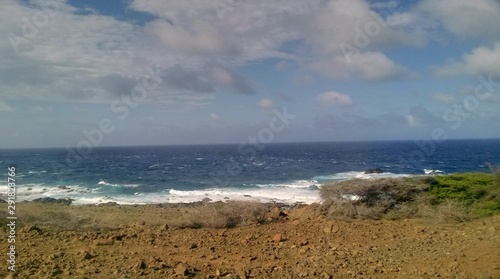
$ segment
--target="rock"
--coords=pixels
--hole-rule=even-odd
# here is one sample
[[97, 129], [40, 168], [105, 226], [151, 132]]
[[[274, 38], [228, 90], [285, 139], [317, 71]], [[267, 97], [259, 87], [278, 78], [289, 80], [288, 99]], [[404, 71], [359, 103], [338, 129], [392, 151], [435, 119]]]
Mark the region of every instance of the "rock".
[[375, 174], [384, 173], [384, 172], [381, 168], [377, 167], [378, 168], [373, 168], [369, 169], [364, 172], [366, 174]]
[[426, 230], [424, 227], [418, 226], [414, 228], [414, 232], [417, 233], [424, 233]]
[[131, 268], [132, 269], [136, 270], [141, 269], [145, 269], [147, 266], [143, 259], [140, 260], [140, 261], [132, 265]]
[[115, 206], [119, 204], [117, 202], [113, 202], [109, 201], [111, 202], [101, 203], [100, 202], [99, 206]]
[[132, 227], [141, 227], [145, 225], [146, 224], [145, 221], [142, 220], [140, 221], [133, 222], [129, 225]]
[[141, 260], [138, 264], [138, 268], [141, 269], [145, 269], [147, 266], [145, 262], [143, 261], [145, 260]]
[[42, 232], [42, 230], [36, 226], [34, 225], [27, 225], [23, 227], [23, 228], [19, 231], [23, 233], [36, 232], [37, 234], [41, 234]]
[[278, 207], [274, 207], [268, 214], [268, 219], [272, 220], [276, 220], [280, 218], [286, 217], [288, 215], [285, 212], [281, 211]]
[[111, 237], [113, 240], [122, 241], [123, 239], [126, 235], [117, 234], [115, 235], [114, 235]]
[[58, 268], [54, 268], [51, 273], [51, 276], [57, 276], [63, 273], [63, 272], [60, 268], [56, 267]]
[[448, 266], [448, 271], [456, 271], [459, 265], [458, 262], [451, 262]]
[[175, 269], [175, 273], [179, 275], [186, 275], [188, 270], [188, 266], [187, 265], [183, 263], [179, 263]]
[[320, 274], [320, 278], [322, 278], [329, 279], [333, 277], [330, 275], [330, 274], [325, 271], [324, 271]]
[[283, 235], [279, 233], [278, 233], [276, 234], [272, 237], [272, 240], [275, 242], [280, 242], [284, 240]]
[[334, 224], [330, 224], [330, 225], [325, 226], [323, 229], [324, 232], [328, 234], [333, 233], [337, 233], [339, 230], [339, 226]]
[[160, 227], [160, 231], [167, 231], [169, 228], [170, 227], [166, 224], [165, 224]]
[[93, 257], [89, 251], [84, 251], [82, 252], [83, 256], [82, 258], [85, 260], [89, 260], [89, 259], [93, 258]]
[[114, 240], [111, 238], [109, 239], [97, 239], [93, 241], [93, 245], [96, 246], [101, 246], [112, 245], [114, 244]]
[[43, 198], [38, 198], [33, 200], [33, 202], [41, 203], [60, 204], [69, 205], [75, 200], [73, 199], [68, 198], [64, 199], [58, 199], [49, 197], [45, 197]]

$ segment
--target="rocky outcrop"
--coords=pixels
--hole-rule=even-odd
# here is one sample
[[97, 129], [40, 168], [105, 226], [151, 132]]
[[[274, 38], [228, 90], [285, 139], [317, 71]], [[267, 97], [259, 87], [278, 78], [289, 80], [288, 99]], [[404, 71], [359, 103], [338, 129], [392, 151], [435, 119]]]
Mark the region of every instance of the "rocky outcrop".
[[384, 172], [381, 168], [377, 167], [378, 168], [374, 168], [368, 169], [363, 173], [368, 174], [375, 174], [384, 173]]
[[49, 197], [46, 197], [42, 198], [38, 198], [33, 200], [32, 202], [40, 203], [59, 204], [69, 205], [75, 200], [68, 198], [64, 198], [58, 199]]

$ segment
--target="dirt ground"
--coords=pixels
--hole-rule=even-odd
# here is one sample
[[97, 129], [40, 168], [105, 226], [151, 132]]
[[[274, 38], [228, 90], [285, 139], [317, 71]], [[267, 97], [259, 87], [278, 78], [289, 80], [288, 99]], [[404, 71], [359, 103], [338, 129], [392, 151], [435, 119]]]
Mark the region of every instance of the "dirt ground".
[[[500, 216], [459, 224], [441, 224], [423, 219], [371, 221], [367, 220], [339, 221], [325, 219], [309, 206], [280, 211], [275, 209], [273, 214], [278, 216], [274, 222], [224, 229], [202, 228], [180, 228], [168, 224], [171, 218], [184, 218], [183, 214], [191, 214], [190, 208], [151, 206], [72, 206], [27, 204], [19, 206], [19, 220], [26, 219], [16, 234], [16, 275], [8, 271], [6, 261], [0, 275], [9, 278], [281, 278], [500, 278]], [[72, 222], [78, 215], [78, 228], [52, 228], [37, 220], [43, 214], [58, 218], [60, 222]], [[1, 233], [6, 260], [8, 249], [7, 233], [4, 228]], [[86, 222], [100, 222], [109, 224], [100, 228], [85, 227]]]

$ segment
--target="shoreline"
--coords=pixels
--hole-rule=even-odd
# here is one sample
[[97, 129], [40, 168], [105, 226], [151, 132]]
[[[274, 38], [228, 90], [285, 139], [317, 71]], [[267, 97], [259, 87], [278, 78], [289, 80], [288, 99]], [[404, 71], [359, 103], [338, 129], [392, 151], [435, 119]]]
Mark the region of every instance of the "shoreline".
[[[59, 199], [73, 199], [72, 204], [99, 204], [113, 202], [120, 204], [151, 204], [174, 203], [185, 203], [198, 202], [208, 199], [213, 202], [224, 201], [248, 201], [266, 203], [300, 203], [309, 204], [321, 202], [318, 191], [321, 186], [330, 181], [339, 181], [355, 179], [367, 179], [374, 180], [386, 178], [400, 178], [418, 176], [422, 176], [426, 174], [401, 174], [388, 172], [378, 173], [366, 173], [366, 171], [350, 171], [329, 175], [323, 175], [308, 179], [302, 179], [285, 182], [277, 182], [266, 185], [255, 184], [251, 187], [218, 187], [198, 189], [180, 190], [169, 188], [153, 192], [137, 190], [134, 194], [129, 194], [114, 192], [120, 185], [107, 183], [100, 185], [101, 181], [94, 186], [64, 185], [53, 186], [29, 184], [25, 185], [18, 185], [17, 201], [32, 201], [36, 199], [52, 198]], [[112, 185], [110, 189], [99, 190], [96, 185], [103, 187], [103, 185]], [[6, 195], [0, 195], [0, 199], [6, 200]], [[124, 189], [130, 186], [123, 185]]]

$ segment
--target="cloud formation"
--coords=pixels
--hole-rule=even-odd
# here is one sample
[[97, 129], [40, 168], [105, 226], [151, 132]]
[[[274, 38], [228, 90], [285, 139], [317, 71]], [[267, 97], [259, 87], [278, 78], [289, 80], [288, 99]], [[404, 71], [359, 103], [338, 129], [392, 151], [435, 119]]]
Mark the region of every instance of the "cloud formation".
[[500, 38], [500, 24], [498, 24], [498, 17], [500, 14], [500, 2], [496, 0], [477, 0], [473, 1], [461, 0], [443, 0], [439, 1], [427, 0], [423, 0], [418, 6], [418, 12], [431, 15], [430, 21], [435, 20], [442, 25], [445, 30], [463, 38], [471, 38], [491, 40], [491, 38]]
[[474, 49], [469, 53], [463, 55], [461, 61], [457, 61], [445, 66], [436, 69], [436, 74], [448, 76], [461, 75], [465, 75], [478, 76], [482, 75], [487, 77], [491, 75], [495, 79], [500, 80], [500, 41], [495, 43], [492, 48], [486, 47], [479, 47]]
[[347, 95], [342, 93], [340, 93], [333, 91], [329, 91], [321, 94], [317, 96], [317, 101], [318, 101], [320, 105], [326, 106], [330, 106], [347, 107], [352, 106], [352, 102], [351, 98]]
[[276, 107], [275, 106], [273, 102], [271, 100], [264, 98], [265, 99], [261, 99], [258, 103], [259, 108], [264, 111], [269, 111]]
[[[496, 0], [424, 0], [410, 1], [326, 0], [224, 1], [223, 9], [213, 1], [195, 0], [137, 0], [106, 2], [92, 8], [79, 8], [70, 0], [3, 0], [0, 15], [3, 20], [0, 31], [4, 39], [0, 40], [0, 112], [8, 117], [0, 121], [0, 128], [13, 130], [8, 137], [12, 145], [24, 142], [14, 137], [22, 134], [5, 119], [19, 119], [29, 130], [38, 131], [38, 127], [52, 127], [42, 131], [47, 139], [61, 138], [61, 146], [67, 145], [66, 138], [77, 140], [81, 127], [94, 125], [110, 114], [110, 105], [117, 101], [124, 105], [136, 87], [143, 84], [144, 77], [153, 74], [162, 82], [147, 91], [146, 97], [134, 112], [136, 121], [124, 124], [121, 135], [142, 129], [141, 125], [147, 125], [150, 132], [161, 138], [178, 130], [162, 128], [180, 126], [190, 135], [202, 135], [203, 125], [227, 123], [238, 125], [245, 121], [252, 127], [272, 108], [278, 108], [278, 100], [301, 112], [302, 126], [321, 124], [344, 128], [355, 134], [354, 128], [378, 126], [380, 137], [385, 136], [382, 127], [403, 127], [412, 131], [440, 123], [434, 116], [444, 113], [438, 109], [464, 102], [456, 93], [468, 87], [475, 91], [478, 75], [495, 82], [500, 82], [500, 2]], [[500, 94], [497, 88], [474, 115], [463, 121], [484, 120], [485, 125], [498, 118], [494, 105], [500, 100]], [[345, 114], [325, 116], [320, 114], [337, 106]], [[122, 4], [123, 11], [100, 9]], [[243, 128], [228, 133], [235, 139], [242, 133]], [[123, 137], [117, 133], [112, 138], [121, 144]], [[414, 102], [422, 102], [422, 106], [415, 106]], [[333, 87], [340, 91], [326, 91]]]
[[[386, 55], [383, 49], [398, 46], [423, 47], [440, 27], [458, 36], [488, 38], [500, 36], [500, 27], [496, 22], [500, 13], [500, 4], [496, 0], [462, 1], [445, 0], [438, 4], [428, 0], [421, 1], [413, 10], [403, 10], [397, 2], [372, 3], [362, 0], [299, 1], [240, 1], [222, 12], [211, 2], [195, 0], [185, 1], [135, 0], [130, 2], [130, 9], [151, 14], [154, 18], [143, 25], [81, 10], [64, 1], [45, 1], [43, 5], [5, 0], [0, 15], [5, 22], [0, 28], [1, 34], [9, 34], [8, 39], [0, 42], [3, 62], [0, 68], [0, 94], [19, 99], [72, 100], [103, 103], [130, 90], [134, 83], [144, 75], [146, 67], [156, 65], [169, 70], [168, 83], [152, 95], [174, 94], [178, 89], [186, 94], [215, 93], [223, 90], [252, 95], [256, 90], [249, 80], [238, 72], [237, 68], [253, 62], [272, 58], [331, 79], [357, 79], [371, 82], [397, 80], [411, 75], [412, 71]], [[449, 75], [457, 74], [498, 73], [498, 53], [500, 48], [498, 43], [492, 48], [478, 47], [460, 61], [440, 68], [439, 73]], [[167, 69], [174, 64], [181, 64], [182, 68]]]
[[439, 104], [450, 105], [454, 104], [458, 101], [457, 100], [454, 96], [447, 94], [439, 93], [432, 95], [432, 100], [437, 103]]
[[14, 110], [13, 108], [6, 103], [1, 101], [0, 102], [0, 112], [10, 112]]

